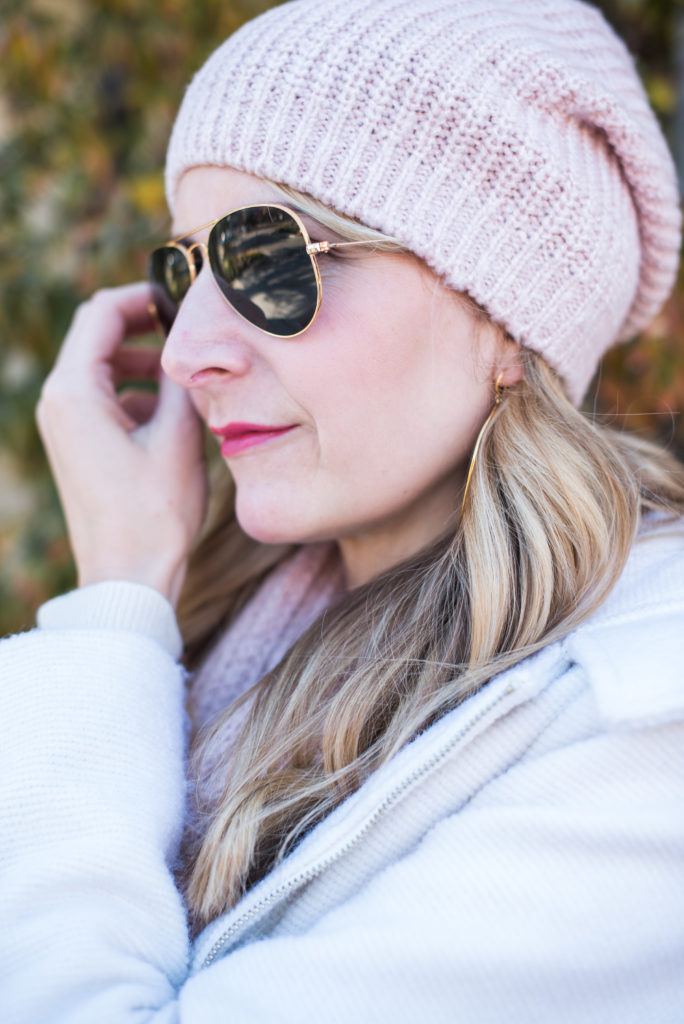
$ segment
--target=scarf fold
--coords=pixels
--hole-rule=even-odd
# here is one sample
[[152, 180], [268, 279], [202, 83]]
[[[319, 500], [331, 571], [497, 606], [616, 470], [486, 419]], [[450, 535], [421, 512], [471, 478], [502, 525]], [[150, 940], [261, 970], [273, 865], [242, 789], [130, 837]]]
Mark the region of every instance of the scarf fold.
[[[197, 734], [213, 723], [229, 705], [272, 670], [305, 631], [344, 591], [344, 575], [337, 546], [333, 543], [303, 546], [269, 574], [256, 593], [209, 651], [191, 681], [189, 692], [189, 705]], [[232, 750], [252, 705], [249, 699], [239, 710], [222, 722], [210, 744], [202, 748], [202, 756], [192, 758], [189, 764], [185, 827], [177, 869], [179, 883], [183, 889], [203, 837], [222, 799]]]
[[331, 542], [303, 546], [269, 574], [253, 597], [241, 611], [206, 656], [191, 682], [189, 697], [196, 729], [200, 731], [233, 701], [274, 668], [302, 634], [344, 590], [343, 572], [337, 546]]

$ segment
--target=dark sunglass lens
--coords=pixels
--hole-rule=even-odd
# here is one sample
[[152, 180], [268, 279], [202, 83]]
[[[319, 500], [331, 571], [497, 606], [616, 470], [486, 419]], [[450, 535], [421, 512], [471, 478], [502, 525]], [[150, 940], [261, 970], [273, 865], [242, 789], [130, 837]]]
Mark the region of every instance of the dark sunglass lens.
[[165, 246], [152, 251], [148, 261], [148, 279], [153, 286], [153, 294], [156, 311], [165, 334], [169, 332], [181, 301], [189, 289], [191, 282], [190, 268], [184, 251], [177, 246]]
[[284, 210], [268, 206], [260, 206], [237, 211], [221, 219], [211, 231], [208, 242], [209, 260], [215, 277], [228, 302], [249, 322], [274, 335], [288, 337], [299, 333], [309, 326], [315, 315], [318, 303], [318, 285], [311, 257], [306, 253], [306, 242], [295, 219]]

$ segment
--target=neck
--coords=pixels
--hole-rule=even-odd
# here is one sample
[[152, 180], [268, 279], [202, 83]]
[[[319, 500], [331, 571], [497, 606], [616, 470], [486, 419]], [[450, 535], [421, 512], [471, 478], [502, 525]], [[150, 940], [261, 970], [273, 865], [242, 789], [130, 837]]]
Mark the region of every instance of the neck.
[[427, 547], [450, 530], [455, 530], [460, 505], [459, 498], [463, 482], [459, 480], [457, 484], [453, 483], [448, 496], [441, 492], [432, 499], [423, 499], [417, 509], [407, 511], [393, 521], [372, 525], [352, 535], [342, 537], [337, 540], [343, 566], [347, 589], [352, 589], [369, 581]]

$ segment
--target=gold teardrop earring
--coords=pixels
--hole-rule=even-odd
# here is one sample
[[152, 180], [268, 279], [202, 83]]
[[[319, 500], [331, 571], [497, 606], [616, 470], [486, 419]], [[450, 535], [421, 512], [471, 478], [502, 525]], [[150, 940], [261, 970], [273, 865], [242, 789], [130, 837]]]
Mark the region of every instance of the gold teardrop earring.
[[493, 406], [487, 418], [480, 429], [473, 451], [471, 458], [464, 491], [462, 501], [459, 517], [458, 526], [462, 523], [466, 500], [477, 457], [485, 431], [501, 404], [505, 390], [501, 383], [503, 375], [503, 370], [497, 378], [494, 385], [495, 393], [495, 397]]

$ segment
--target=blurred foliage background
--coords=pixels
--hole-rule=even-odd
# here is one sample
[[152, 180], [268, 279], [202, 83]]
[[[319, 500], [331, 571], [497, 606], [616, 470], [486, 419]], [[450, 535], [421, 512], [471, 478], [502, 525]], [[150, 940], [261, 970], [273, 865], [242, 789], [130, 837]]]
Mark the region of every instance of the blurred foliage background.
[[[35, 426], [33, 412], [39, 391], [77, 304], [98, 287], [117, 285], [143, 276], [146, 251], [165, 235], [168, 225], [162, 177], [166, 143], [185, 85], [210, 52], [245, 20], [277, 4], [269, 0], [0, 0], [0, 635], [31, 626], [38, 603], [74, 585], [75, 578], [62, 516]], [[608, 354], [590, 392], [587, 410], [598, 416], [659, 439], [684, 454], [684, 280], [664, 312], [642, 337]], [[603, 0], [598, 4], [637, 57], [640, 72], [682, 171], [684, 167], [684, 8], [682, 0]]]

